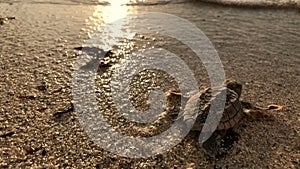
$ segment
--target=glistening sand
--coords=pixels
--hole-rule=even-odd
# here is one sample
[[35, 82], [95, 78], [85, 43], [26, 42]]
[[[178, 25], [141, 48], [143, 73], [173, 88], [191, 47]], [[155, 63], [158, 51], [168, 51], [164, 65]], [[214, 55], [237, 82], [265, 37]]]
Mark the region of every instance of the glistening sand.
[[[285, 108], [281, 111], [269, 111], [273, 116], [272, 120], [268, 119], [245, 120], [237, 131], [241, 136], [238, 142], [225, 158], [217, 160], [205, 158], [202, 151], [197, 143], [197, 133], [191, 133], [185, 140], [168, 152], [148, 159], [132, 159], [120, 157], [105, 151], [91, 141], [82, 129], [77, 119], [75, 112], [58, 117], [52, 117], [56, 112], [67, 109], [72, 99], [72, 74], [78, 53], [72, 49], [83, 44], [87, 38], [87, 32], [93, 32], [93, 22], [89, 18], [97, 10], [101, 12], [106, 7], [87, 4], [64, 5], [60, 4], [19, 2], [11, 5], [7, 3], [0, 3], [0, 17], [15, 16], [17, 20], [12, 20], [0, 26], [0, 77], [0, 91], [1, 95], [0, 104], [0, 131], [1, 135], [14, 132], [13, 136], [0, 137], [0, 168], [188, 168], [300, 168], [300, 106], [299, 98], [300, 32], [300, 16], [299, 11], [292, 9], [260, 8], [242, 8], [227, 6], [220, 6], [197, 2], [189, 2], [176, 4], [144, 6], [129, 6], [130, 10], [138, 12], [147, 11], [164, 12], [176, 15], [189, 20], [202, 30], [210, 39], [220, 55], [227, 76], [239, 80], [244, 86], [242, 98], [261, 107], [275, 102]], [[173, 48], [179, 46], [175, 42], [159, 39], [166, 48]], [[196, 76], [205, 78], [198, 80], [202, 84], [208, 82], [200, 65]], [[38, 90], [38, 86], [45, 83], [47, 87], [46, 91]], [[176, 53], [190, 54], [185, 51], [175, 48]], [[36, 95], [32, 99], [22, 97]], [[186, 61], [196, 67], [192, 61]]]

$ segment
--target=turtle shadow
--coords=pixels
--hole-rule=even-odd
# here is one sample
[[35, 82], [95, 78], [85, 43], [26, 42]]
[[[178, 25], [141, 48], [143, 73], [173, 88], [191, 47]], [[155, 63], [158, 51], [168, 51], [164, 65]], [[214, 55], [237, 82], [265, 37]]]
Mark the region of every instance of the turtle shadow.
[[[299, 138], [295, 129], [289, 124], [276, 116], [275, 111], [267, 113], [274, 113], [274, 115], [268, 116], [263, 116], [257, 119], [252, 117], [246, 117], [243, 121], [234, 131], [239, 135], [234, 145], [229, 137], [225, 142], [225, 146], [229, 147], [228, 151], [224, 154], [216, 161], [215, 165], [221, 168], [225, 167], [232, 168], [246, 168], [250, 167], [267, 168], [274, 168], [276, 163], [278, 163], [277, 167], [283, 165], [278, 159], [287, 158], [289, 159], [285, 159], [288, 164], [284, 164], [292, 168], [295, 167], [300, 166], [299, 161], [298, 161], [294, 152], [299, 152], [300, 146], [296, 143], [299, 142]], [[236, 138], [234, 134], [230, 134], [232, 138]]]

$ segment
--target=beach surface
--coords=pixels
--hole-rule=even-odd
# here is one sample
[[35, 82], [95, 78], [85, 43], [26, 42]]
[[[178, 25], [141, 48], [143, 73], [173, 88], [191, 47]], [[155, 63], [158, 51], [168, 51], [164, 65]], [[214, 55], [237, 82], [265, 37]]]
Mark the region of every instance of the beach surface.
[[[78, 1], [58, 3], [32, 1], [0, 2], [0, 18], [13, 17], [0, 23], [0, 168], [161, 168], [288, 168], [295, 169], [300, 168], [300, 57], [300, 16], [299, 9], [268, 7], [246, 7], [213, 4], [196, 1], [154, 4], [117, 6], [101, 3], [85, 3]], [[154, 12], [169, 13], [188, 20], [204, 32], [217, 51], [224, 67], [226, 78], [235, 79], [243, 85], [243, 89], [241, 99], [258, 106], [265, 107], [270, 104], [277, 104], [283, 106], [283, 110], [263, 112], [266, 116], [255, 118], [245, 118], [237, 128], [238, 140], [223, 158], [217, 159], [206, 157], [197, 140], [199, 133], [192, 132], [183, 140], [169, 151], [152, 157], [139, 159], [122, 157], [107, 151], [93, 141], [83, 129], [76, 112], [72, 106], [72, 83], [76, 62], [82, 52], [74, 49], [84, 45], [97, 29], [114, 18], [117, 12], [125, 16], [129, 13], [138, 14], [142, 12]], [[145, 136], [156, 134], [159, 123], [154, 123], [151, 129], [128, 122], [117, 114], [111, 99], [109, 84], [114, 67], [119, 61], [128, 59], [128, 54], [138, 49], [146, 49], [154, 47], [161, 47], [171, 51], [183, 58], [193, 71], [200, 88], [210, 85], [207, 73], [200, 60], [196, 60], [193, 52], [186, 49], [185, 45], [171, 38], [155, 35], [139, 35], [132, 40], [126, 41], [112, 51], [113, 55], [98, 73], [96, 83], [98, 88], [96, 95], [99, 100], [98, 107], [104, 111], [104, 115], [115, 128], [127, 134]], [[140, 75], [132, 85], [138, 88], [131, 91], [133, 95], [132, 100], [143, 110], [148, 101], [138, 94], [146, 92], [142, 84], [152, 89], [147, 83], [157, 77], [147, 76], [156, 73], [150, 71]], [[178, 88], [171, 80], [166, 83], [156, 80], [165, 90]], [[134, 125], [143, 129], [134, 130]]]

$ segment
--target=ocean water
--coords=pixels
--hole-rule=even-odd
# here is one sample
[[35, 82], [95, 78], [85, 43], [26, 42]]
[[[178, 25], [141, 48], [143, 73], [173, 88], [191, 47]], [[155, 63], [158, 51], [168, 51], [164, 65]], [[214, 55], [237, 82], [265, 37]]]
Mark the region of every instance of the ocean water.
[[148, 5], [158, 5], [182, 3], [186, 3], [192, 1], [202, 1], [212, 3], [216, 3], [226, 5], [252, 6], [271, 7], [289, 7], [300, 8], [300, 0], [1, 0], [0, 3], [27, 3], [48, 4], [53, 4], [74, 5], [79, 5], [77, 4], [86, 5], [110, 5], [114, 3], [116, 3], [126, 5], [141, 5], [139, 6]]

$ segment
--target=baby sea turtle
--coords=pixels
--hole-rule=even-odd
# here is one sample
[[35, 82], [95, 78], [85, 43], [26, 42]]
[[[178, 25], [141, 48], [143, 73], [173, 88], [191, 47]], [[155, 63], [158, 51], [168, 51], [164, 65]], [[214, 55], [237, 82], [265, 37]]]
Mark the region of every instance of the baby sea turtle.
[[[239, 99], [241, 95], [242, 89], [242, 85], [234, 80], [226, 80], [226, 87], [221, 88], [216, 90], [216, 95], [212, 96], [212, 88], [207, 88], [198, 92], [190, 97], [185, 106], [184, 111], [182, 116], [184, 123], [189, 123], [195, 120], [195, 121], [191, 130], [194, 131], [199, 131], [206, 132], [211, 134], [210, 136], [202, 145], [205, 151], [209, 156], [216, 157], [220, 156], [222, 154], [220, 148], [217, 141], [220, 136], [224, 137], [229, 130], [232, 131], [232, 129], [238, 125], [247, 112], [248, 115], [253, 110], [264, 110], [268, 109], [275, 108], [279, 109], [281, 107], [275, 107], [278, 105], [272, 105], [273, 107], [266, 108], [262, 108], [256, 107], [249, 103], [240, 101]], [[214, 100], [215, 102], [222, 93], [222, 92], [226, 92], [226, 100], [224, 110], [221, 118], [218, 124], [216, 128], [208, 129], [212, 131], [202, 131], [203, 127], [205, 123], [209, 123], [209, 121], [206, 121], [210, 110], [211, 104]], [[168, 94], [171, 95], [180, 95], [182, 94], [169, 91]], [[197, 107], [194, 106], [197, 105]]]

